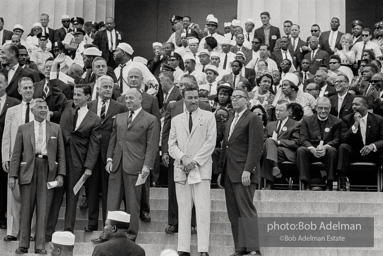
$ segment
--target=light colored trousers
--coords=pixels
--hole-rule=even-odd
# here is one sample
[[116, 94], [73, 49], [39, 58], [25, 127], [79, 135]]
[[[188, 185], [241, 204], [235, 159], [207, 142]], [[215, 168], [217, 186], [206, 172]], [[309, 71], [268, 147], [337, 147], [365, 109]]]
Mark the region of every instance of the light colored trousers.
[[204, 179], [200, 183], [191, 185], [187, 184], [183, 185], [176, 183], [176, 191], [178, 206], [178, 251], [190, 252], [191, 232], [191, 225], [192, 207], [194, 202], [196, 213], [196, 219], [198, 230], [197, 234], [198, 246], [198, 252], [208, 252], [209, 248], [210, 220], [211, 201], [210, 200], [210, 180]]

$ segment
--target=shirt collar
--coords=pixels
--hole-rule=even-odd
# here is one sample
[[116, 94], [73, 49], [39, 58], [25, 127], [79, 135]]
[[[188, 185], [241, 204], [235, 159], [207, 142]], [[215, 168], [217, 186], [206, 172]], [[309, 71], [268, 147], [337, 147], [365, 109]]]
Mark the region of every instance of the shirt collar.
[[41, 123], [37, 121], [34, 119], [33, 122], [34, 120], [34, 125], [37, 126], [41, 125], [39, 124], [45, 125], [46, 123], [46, 119], [44, 119]]
[[16, 64], [12, 67], [8, 66], [7, 65], [8, 69], [6, 70], [10, 71], [9, 70], [13, 69], [15, 72], [19, 66], [19, 63]]
[[234, 115], [237, 115], [238, 113], [239, 119], [241, 117], [246, 110], [248, 108], [244, 108], [244, 110], [240, 111], [242, 112], [236, 113], [236, 111]]
[[367, 114], [363, 117], [360, 119], [364, 119], [365, 123], [367, 123], [368, 113], [367, 111]]
[[261, 26], [265, 29], [268, 29], [272, 26], [269, 24]]
[[[134, 115], [137, 115], [139, 112], [140, 114], [140, 112], [142, 109], [142, 107], [139, 108], [135, 110], [134, 111]], [[131, 112], [130, 110], [129, 112]]]
[[318, 114], [317, 117], [320, 122], [321, 121], [326, 121], [328, 119], [328, 115], [325, 119], [320, 118]]
[[6, 94], [4, 94], [4, 95], [0, 97], [1, 102], [4, 103], [6, 99]]

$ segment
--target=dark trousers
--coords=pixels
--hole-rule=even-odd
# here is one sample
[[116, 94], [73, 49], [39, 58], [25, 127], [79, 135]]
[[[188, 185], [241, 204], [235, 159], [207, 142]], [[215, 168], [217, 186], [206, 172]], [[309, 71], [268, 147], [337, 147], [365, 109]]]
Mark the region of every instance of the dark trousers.
[[36, 222], [35, 245], [35, 249], [45, 249], [45, 235], [48, 216], [53, 196], [53, 189], [49, 190], [47, 188], [48, 167], [48, 163], [47, 159], [35, 157], [35, 167], [31, 182], [30, 184], [20, 185], [21, 206], [20, 229], [20, 241], [19, 246], [22, 247], [29, 248], [31, 232], [31, 225], [34, 208], [36, 207]]
[[380, 160], [380, 152], [371, 152], [367, 155], [363, 157], [360, 153], [360, 149], [353, 148], [349, 145], [344, 143], [339, 146], [338, 152], [339, 150], [339, 157], [337, 169], [340, 170], [341, 173], [346, 175], [349, 167], [350, 163], [355, 162], [369, 162], [378, 163]]
[[128, 238], [134, 242], [138, 234], [139, 226], [139, 220], [141, 200], [142, 192], [145, 185], [135, 186], [139, 175], [131, 175], [124, 172], [121, 165], [116, 172], [110, 174], [109, 179], [109, 188], [108, 194], [107, 207], [108, 211], [115, 211], [120, 209], [121, 203], [125, 196], [125, 204], [126, 212], [130, 214], [131, 218], [128, 233]]
[[117, 66], [115, 62], [113, 56], [113, 52], [115, 51], [109, 51], [109, 57], [107, 61], [107, 66], [111, 67], [111, 68], [115, 69]]
[[284, 151], [281, 147], [278, 147], [275, 141], [271, 139], [267, 139], [264, 144], [264, 149], [263, 153], [261, 171], [260, 173], [262, 178], [264, 178], [270, 181], [274, 181], [274, 177], [272, 173], [272, 169], [277, 166], [278, 166], [278, 163], [288, 160]]
[[101, 192], [102, 211], [103, 223], [105, 223], [107, 216], [106, 207], [107, 209], [107, 200], [108, 186], [109, 174], [105, 169], [105, 165], [101, 158], [100, 154], [94, 170], [91, 176], [87, 179], [89, 193], [88, 194], [88, 226], [94, 226], [98, 229], [99, 209], [99, 195]]
[[140, 217], [142, 217], [144, 213], [150, 213], [150, 206], [149, 202], [150, 194], [150, 185], [151, 181], [150, 178], [150, 174], [143, 186], [141, 195], [140, 206]]
[[320, 158], [316, 158], [310, 151], [307, 147], [303, 147], [298, 148], [297, 153], [297, 166], [299, 171], [300, 177], [299, 177], [301, 181], [310, 181], [310, 162], [321, 162], [325, 164], [326, 171], [327, 175], [327, 180], [334, 180], [334, 176], [336, 168], [337, 160], [337, 151], [334, 147], [329, 148], [324, 156]]
[[7, 210], [7, 197], [8, 179], [8, 174], [2, 170], [0, 170], [0, 223], [6, 223], [6, 217], [5, 217]]
[[229, 220], [231, 224], [232, 233], [234, 240], [235, 251], [243, 252], [248, 251], [255, 251], [260, 249], [259, 242], [259, 233], [257, 216], [257, 212], [253, 202], [253, 200], [256, 188], [256, 184], [252, 183], [251, 185], [246, 187], [241, 183], [232, 183], [226, 171], [224, 179], [225, 197]]

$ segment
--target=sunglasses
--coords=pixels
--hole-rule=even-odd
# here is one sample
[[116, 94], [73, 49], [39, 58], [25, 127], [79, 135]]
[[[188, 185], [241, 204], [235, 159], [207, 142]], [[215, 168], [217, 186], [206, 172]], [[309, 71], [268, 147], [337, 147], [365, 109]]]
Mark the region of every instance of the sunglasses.
[[71, 21], [69, 20], [62, 20], [63, 23], [69, 23]]
[[311, 32], [318, 32], [318, 30], [311, 30]]
[[370, 35], [362, 34], [362, 37], [368, 37]]
[[329, 62], [329, 64], [338, 64], [340, 62]]

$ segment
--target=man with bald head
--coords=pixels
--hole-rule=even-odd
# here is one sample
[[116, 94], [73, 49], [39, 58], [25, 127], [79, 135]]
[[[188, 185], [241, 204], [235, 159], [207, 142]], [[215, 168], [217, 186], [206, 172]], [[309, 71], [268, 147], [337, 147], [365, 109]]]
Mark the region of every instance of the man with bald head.
[[128, 232], [128, 238], [135, 242], [139, 227], [141, 196], [144, 185], [135, 186], [138, 179], [147, 179], [152, 168], [153, 170], [159, 143], [159, 125], [156, 117], [146, 112], [141, 105], [143, 98], [140, 91], [136, 88], [131, 88], [126, 91], [125, 98], [126, 105], [129, 111], [128, 112], [116, 115], [113, 125], [113, 129], [110, 140], [107, 155], [106, 171], [110, 174], [109, 179], [108, 200], [107, 211], [112, 211], [120, 209], [121, 200], [125, 197], [126, 210], [131, 216], [131, 222]]
[[309, 52], [304, 55], [304, 59], [308, 59], [310, 63], [309, 68], [309, 72], [313, 74], [317, 73], [316, 72], [322, 64], [326, 65], [328, 68], [329, 60], [329, 54], [325, 51], [319, 49], [319, 41], [317, 37], [315, 36], [311, 36], [309, 40], [309, 47], [310, 52]]
[[314, 80], [317, 84], [318, 83], [321, 88], [319, 93], [319, 97], [331, 97], [331, 96], [336, 94], [336, 91], [334, 87], [327, 82], [328, 75], [326, 71], [322, 70], [319, 70], [315, 72]]

